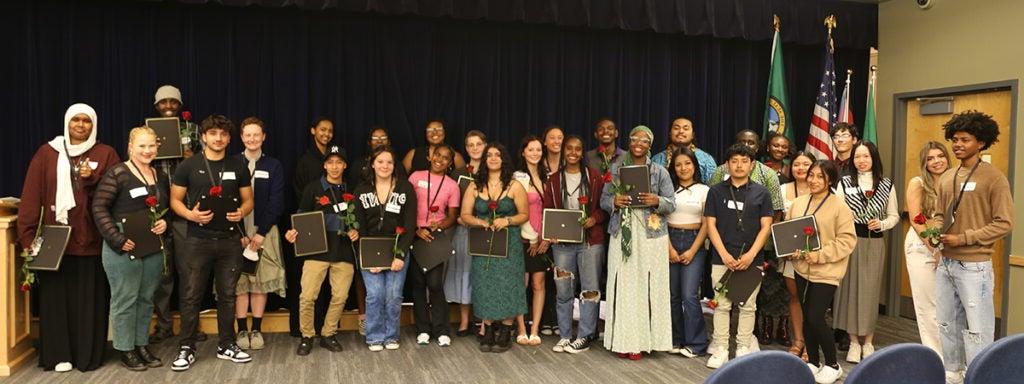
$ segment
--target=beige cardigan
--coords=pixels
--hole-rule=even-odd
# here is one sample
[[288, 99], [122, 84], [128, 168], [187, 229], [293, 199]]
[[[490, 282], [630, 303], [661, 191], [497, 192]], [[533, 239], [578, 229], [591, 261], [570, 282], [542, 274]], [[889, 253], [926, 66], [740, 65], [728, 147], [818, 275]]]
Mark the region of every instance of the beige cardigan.
[[[822, 249], [809, 253], [806, 258], [797, 259], [793, 260], [795, 272], [805, 279], [811, 282], [834, 285], [838, 286], [846, 273], [850, 255], [854, 250], [857, 240], [852, 212], [841, 197], [832, 194], [814, 215], [818, 226], [818, 234]], [[803, 216], [805, 211], [809, 214], [814, 211], [820, 201], [816, 201], [808, 210], [811, 195], [803, 195], [794, 200], [791, 208], [786, 215], [787, 220]]]

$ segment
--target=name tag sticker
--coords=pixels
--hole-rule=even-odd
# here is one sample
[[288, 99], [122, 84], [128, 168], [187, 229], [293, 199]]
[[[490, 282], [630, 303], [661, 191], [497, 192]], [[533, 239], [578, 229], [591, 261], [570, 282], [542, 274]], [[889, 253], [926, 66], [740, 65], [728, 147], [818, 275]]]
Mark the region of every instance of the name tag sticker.
[[222, 172], [222, 180], [236, 180], [235, 172], [231, 171], [226, 171], [228, 172]]
[[845, 188], [845, 194], [850, 195], [855, 195], [859, 193], [860, 192], [858, 188], [854, 187], [847, 187], [849, 188]]
[[148, 190], [144, 187], [139, 187], [132, 189], [129, 191], [130, 195], [131, 198], [135, 198], [148, 195]]
[[388, 203], [384, 209], [388, 212], [399, 214], [401, 210], [401, 206], [395, 203]]
[[96, 161], [88, 161], [88, 163], [87, 163], [90, 169], [95, 170], [98, 168], [99, 163]]
[[427, 181], [423, 180], [419, 180], [417, 183], [418, 187], [423, 188], [427, 188], [429, 187], [429, 183]]
[[744, 208], [744, 203], [742, 202], [737, 202], [732, 200], [728, 200], [727, 202], [727, 206], [729, 209], [738, 210], [743, 210]]
[[269, 179], [270, 177], [269, 172], [268, 172], [264, 170], [256, 170], [253, 175], [254, 178], [265, 179]]
[[963, 190], [966, 191], [974, 191], [976, 188], [976, 182], [968, 182], [965, 184], [963, 184]]
[[337, 213], [344, 212], [346, 211], [348, 207], [346, 202], [340, 202], [342, 203], [335, 204], [334, 207], [334, 212]]
[[689, 200], [684, 200], [684, 205], [695, 206], [699, 206], [701, 205], [701, 201], [696, 199], [687, 199]]

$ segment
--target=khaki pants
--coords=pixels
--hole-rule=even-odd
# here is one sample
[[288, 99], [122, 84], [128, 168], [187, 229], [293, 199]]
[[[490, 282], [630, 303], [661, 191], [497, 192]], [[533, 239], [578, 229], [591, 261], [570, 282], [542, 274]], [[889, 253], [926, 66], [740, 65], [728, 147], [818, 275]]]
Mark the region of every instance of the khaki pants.
[[[732, 302], [722, 294], [718, 299], [718, 303], [713, 316], [713, 343], [716, 347], [728, 349], [730, 332]], [[749, 299], [740, 308], [737, 329], [737, 347], [750, 347], [754, 328], [757, 296], [760, 288], [759, 284], [754, 290]], [[717, 283], [729, 268], [723, 265], [713, 265], [711, 273], [713, 285]]]
[[347, 262], [336, 262], [332, 263], [314, 260], [305, 260], [303, 266], [301, 280], [301, 292], [299, 298], [299, 317], [300, 329], [303, 337], [315, 337], [314, 318], [314, 306], [324, 280], [325, 276], [329, 277], [332, 295], [321, 333], [325, 337], [332, 336], [336, 333], [354, 274], [354, 266]]

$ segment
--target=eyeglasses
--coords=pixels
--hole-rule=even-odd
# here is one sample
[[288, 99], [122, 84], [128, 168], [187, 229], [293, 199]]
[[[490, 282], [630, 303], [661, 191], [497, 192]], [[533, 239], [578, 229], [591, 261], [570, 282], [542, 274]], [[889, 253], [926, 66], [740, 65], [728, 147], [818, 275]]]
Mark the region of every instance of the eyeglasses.
[[372, 138], [371, 136], [371, 141], [376, 142], [385, 142], [388, 140], [388, 136], [373, 136]]
[[839, 133], [835, 135], [833, 135], [833, 139], [836, 140], [847, 140], [852, 139], [853, 136], [849, 133]]
[[651, 140], [647, 138], [637, 137], [630, 137], [630, 142], [632, 143], [648, 145], [651, 143]]
[[426, 129], [427, 132], [440, 132], [444, 130], [444, 128], [442, 127], [431, 127]]

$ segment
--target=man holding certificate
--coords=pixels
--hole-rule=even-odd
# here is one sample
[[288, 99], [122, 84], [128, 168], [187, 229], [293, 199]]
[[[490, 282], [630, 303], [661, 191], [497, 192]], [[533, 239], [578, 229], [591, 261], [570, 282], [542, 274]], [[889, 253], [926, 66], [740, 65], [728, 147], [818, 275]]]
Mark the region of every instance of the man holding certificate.
[[[210, 274], [214, 273], [217, 302], [218, 340], [217, 357], [239, 363], [251, 362], [251, 357], [237, 346], [234, 333], [235, 287], [240, 275], [243, 245], [240, 230], [240, 221], [253, 210], [253, 195], [248, 167], [236, 157], [227, 157], [225, 152], [234, 128], [233, 123], [222, 115], [212, 115], [203, 120], [199, 132], [204, 146], [203, 152], [182, 162], [175, 173], [171, 190], [171, 209], [179, 216], [189, 221], [188, 237], [183, 245], [186, 251], [176, 261], [179, 274], [181, 326], [180, 350], [172, 365], [172, 370], [181, 371], [188, 370], [195, 361], [195, 343], [198, 330], [200, 304], [208, 285]], [[186, 196], [193, 206], [185, 206]]]

